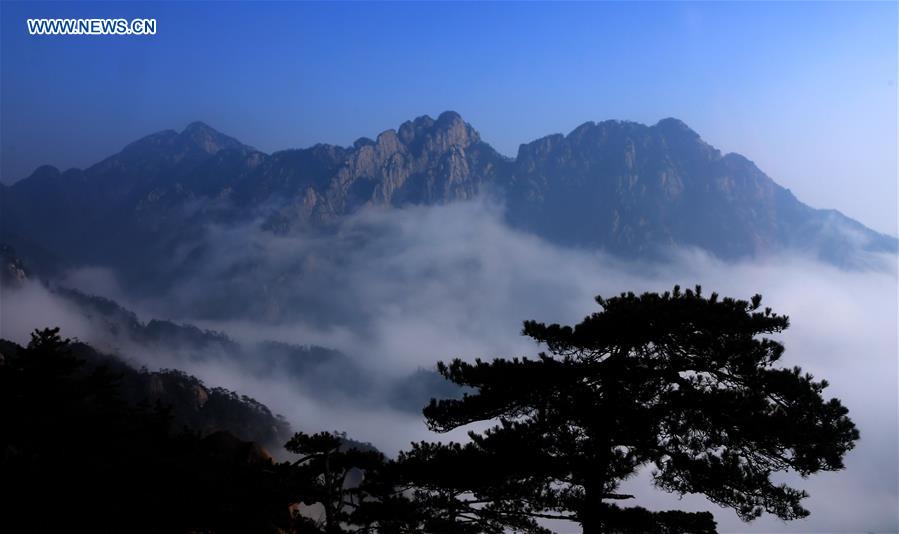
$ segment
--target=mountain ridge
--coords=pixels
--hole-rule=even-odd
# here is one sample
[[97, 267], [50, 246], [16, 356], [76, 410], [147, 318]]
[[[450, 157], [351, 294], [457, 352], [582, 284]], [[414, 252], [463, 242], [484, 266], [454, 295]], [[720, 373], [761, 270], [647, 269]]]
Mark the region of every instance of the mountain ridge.
[[[228, 141], [232, 146], [222, 147], [207, 151], [212, 154], [235, 147], [259, 153], [269, 157], [284, 153], [325, 149], [353, 150], [365, 146], [378, 144], [376, 139], [384, 135], [400, 135], [401, 130], [413, 128], [423, 123], [435, 124], [448, 122], [457, 119], [462, 121], [470, 128], [477, 141], [481, 140], [480, 133], [464, 120], [457, 111], [444, 111], [435, 119], [426, 114], [403, 122], [396, 128], [390, 128], [383, 130], [376, 135], [375, 139], [365, 136], [360, 137], [348, 146], [320, 141], [306, 147], [285, 148], [269, 152], [259, 150], [217, 130], [202, 120], [196, 120], [189, 123], [180, 131], [173, 129], [165, 129], [146, 135], [127, 144], [118, 152], [84, 168], [78, 167], [61, 168], [51, 164], [41, 164], [29, 175], [10, 183], [0, 183], [4, 187], [11, 188], [24, 181], [36, 178], [43, 173], [65, 174], [67, 172], [85, 172], [123, 153], [129, 152], [136, 147], [154, 142], [160, 139], [191, 137], [191, 133], [199, 130]], [[632, 125], [647, 128], [659, 127], [666, 124], [676, 124], [696, 138], [702, 137], [681, 120], [674, 117], [665, 117], [651, 125], [629, 120], [609, 119], [598, 121], [586, 121], [575, 127], [567, 134], [560, 132], [548, 134], [526, 143], [519, 144], [519, 148], [550, 138], [566, 138], [586, 128], [607, 124], [615, 124]], [[513, 161], [519, 156], [506, 156], [498, 152], [503, 158]], [[732, 152], [723, 155], [735, 155], [747, 159], [743, 154]]]
[[435, 119], [425, 114], [346, 147], [322, 143], [265, 154], [197, 120], [179, 132], [165, 129], [127, 144], [123, 150], [83, 170], [41, 166], [30, 176], [0, 190], [4, 219], [0, 237], [24, 251], [30, 242], [79, 262], [109, 263], [116, 250], [133, 248], [134, 240], [147, 240], [156, 254], [179, 238], [173, 232], [199, 233], [203, 223], [245, 221], [262, 218], [264, 228], [277, 234], [325, 228], [368, 206], [438, 205], [492, 195], [506, 206], [508, 223], [560, 244], [600, 249], [626, 257], [652, 257], [660, 249], [679, 246], [697, 246], [727, 260], [792, 250], [810, 253], [838, 265], [852, 265], [860, 252], [896, 252], [896, 239], [872, 230], [838, 212], [810, 208], [760, 170], [751, 160], [737, 153], [723, 154], [678, 118], [665, 118], [652, 125], [616, 120], [583, 123], [566, 134], [552, 134], [521, 145], [514, 159], [501, 155], [457, 112], [445, 111]]

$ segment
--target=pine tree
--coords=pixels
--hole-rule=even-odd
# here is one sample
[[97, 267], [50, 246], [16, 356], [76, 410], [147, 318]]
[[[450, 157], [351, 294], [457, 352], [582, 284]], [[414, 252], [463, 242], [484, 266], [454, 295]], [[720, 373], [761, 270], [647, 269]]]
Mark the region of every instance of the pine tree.
[[400, 461], [420, 466], [419, 486], [434, 491], [442, 484], [450, 484], [467, 512], [484, 520], [499, 520], [523, 532], [539, 529], [527, 519], [558, 516], [579, 523], [585, 532], [715, 532], [715, 523], [710, 513], [658, 512], [618, 505], [633, 498], [618, 491], [622, 481], [650, 465], [656, 487], [680, 494], [697, 493], [722, 506], [732, 508], [746, 522], [766, 512], [785, 520], [808, 516], [801, 503], [806, 492], [770, 480], [774, 472], [789, 471], [805, 476], [821, 471], [839, 470], [859, 434], [839, 400], [822, 398], [826, 384], [795, 368], [778, 368], [784, 345], [768, 337], [789, 327], [788, 318], [762, 308], [758, 294], [749, 301], [702, 296], [700, 287], [683, 292], [676, 286], [673, 292], [634, 294], [596, 300], [602, 309], [573, 327], [527, 321], [523, 332], [548, 348], [535, 359], [499, 359], [469, 363], [459, 360], [437, 365], [442, 376], [473, 391], [460, 399], [434, 400], [424, 410], [430, 429], [445, 432], [473, 422], [493, 421], [495, 425], [483, 432], [471, 432], [469, 445], [417, 444]]
[[285, 445], [286, 450], [301, 456], [291, 464], [295, 490], [304, 505], [322, 504], [324, 514], [321, 522], [310, 521], [301, 517], [295, 518], [306, 527], [298, 530], [331, 534], [356, 531], [349, 527], [353, 521], [354, 511], [361, 506], [367, 496], [367, 485], [362, 483], [366, 472], [378, 472], [385, 464], [385, 456], [372, 448], [358, 447], [348, 442], [346, 436], [338, 433], [321, 432], [314, 434], [298, 432]]

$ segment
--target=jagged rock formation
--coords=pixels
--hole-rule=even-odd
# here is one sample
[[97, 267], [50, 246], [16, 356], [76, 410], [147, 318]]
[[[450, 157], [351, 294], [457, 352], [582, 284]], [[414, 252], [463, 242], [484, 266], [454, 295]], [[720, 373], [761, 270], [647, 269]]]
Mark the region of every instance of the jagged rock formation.
[[[368, 205], [399, 207], [409, 204], [439, 204], [475, 198], [490, 178], [497, 176], [497, 168], [507, 162], [491, 147], [480, 140], [480, 135], [455, 112], [445, 112], [435, 120], [426, 116], [402, 124], [398, 131], [388, 130], [378, 135], [376, 140], [360, 138], [350, 150], [321, 144], [293, 155], [299, 161], [302, 154], [318, 160], [312, 167], [325, 172], [308, 174], [308, 179], [296, 179], [287, 193], [290, 200], [269, 220], [268, 227], [274, 230], [286, 231], [309, 222], [328, 223]], [[269, 181], [267, 172], [260, 177], [250, 178], [254, 183]], [[274, 173], [283, 176], [283, 172]]]

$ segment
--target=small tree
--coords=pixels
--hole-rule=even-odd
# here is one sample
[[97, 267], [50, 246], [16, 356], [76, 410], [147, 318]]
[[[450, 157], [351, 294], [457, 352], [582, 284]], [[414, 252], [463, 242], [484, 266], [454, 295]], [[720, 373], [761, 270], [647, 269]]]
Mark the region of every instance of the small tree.
[[[385, 462], [383, 455], [372, 448], [351, 445], [343, 434], [323, 432], [309, 435], [299, 431], [285, 445], [285, 449], [302, 457], [292, 462], [292, 478], [295, 482], [294, 487], [302, 503], [308, 505], [320, 503], [325, 511], [323, 521], [319, 524], [301, 517], [296, 519], [306, 527], [301, 529], [331, 534], [347, 532], [347, 526], [353, 523], [354, 514], [367, 497], [367, 486], [361, 483], [365, 472], [377, 472], [383, 469]], [[356, 473], [358, 480], [351, 480]]]
[[[614, 504], [633, 498], [618, 491], [621, 482], [646, 465], [654, 466], [653, 479], [657, 487], [680, 494], [699, 493], [721, 506], [733, 508], [742, 520], [749, 521], [767, 512], [789, 521], [809, 514], [800, 503], [807, 493], [770, 480], [773, 472], [794, 471], [803, 477], [819, 471], [842, 469], [844, 456], [859, 436], [838, 399], [823, 400], [821, 392], [828, 385], [797, 369], [775, 367], [784, 350], [780, 343], [761, 336], [779, 333], [788, 327], [788, 318], [760, 308], [760, 295], [748, 301], [702, 296], [700, 287], [682, 293], [677, 285], [672, 292], [595, 299], [603, 309], [573, 327], [527, 321], [523, 332], [548, 348], [535, 359], [439, 363], [438, 370], [448, 380], [475, 390], [461, 399], [433, 400], [424, 410], [430, 429], [443, 432], [477, 421], [499, 421], [484, 433], [470, 433], [472, 442], [466, 446], [418, 444], [400, 460], [430, 467], [422, 472], [420, 485], [428, 489], [430, 473], [456, 472], [451, 482], [456, 495], [466, 495], [466, 513], [503, 520], [518, 530], [536, 530], [536, 525], [521, 524], [521, 518], [557, 517], [581, 523], [584, 532], [714, 532], [715, 523], [710, 513], [650, 512], [640, 507], [622, 508]], [[477, 470], [462, 470], [462, 464], [477, 465]]]

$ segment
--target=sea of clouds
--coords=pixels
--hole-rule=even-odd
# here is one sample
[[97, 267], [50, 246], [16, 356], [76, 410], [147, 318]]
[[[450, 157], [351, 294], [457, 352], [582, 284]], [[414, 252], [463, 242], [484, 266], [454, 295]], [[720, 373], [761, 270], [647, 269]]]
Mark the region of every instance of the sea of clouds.
[[[748, 524], [699, 496], [676, 497], [651, 488], [646, 472], [626, 483], [626, 491], [638, 495], [637, 503], [652, 509], [707, 509], [713, 511], [723, 532], [890, 532], [899, 530], [897, 514], [899, 467], [897, 432], [897, 259], [878, 256], [867, 270], [845, 270], [802, 256], [783, 255], [739, 262], [722, 262], [699, 250], [670, 250], [666, 262], [623, 261], [594, 251], [564, 249], [507, 227], [500, 208], [480, 201], [436, 207], [361, 211], [330, 236], [276, 236], [253, 225], [208, 228], [202, 256], [193, 258], [162, 294], [138, 297], [123, 287], [115, 273], [98, 266], [71, 271], [60, 283], [114, 299], [137, 312], [140, 319], [166, 318], [220, 331], [243, 343], [270, 340], [330, 347], [346, 353], [375, 380], [400, 376], [418, 368], [432, 369], [438, 359], [534, 355], [541, 347], [519, 334], [524, 319], [572, 324], [598, 309], [592, 297], [702, 285], [705, 291], [744, 299], [761, 292], [764, 304], [791, 318], [791, 328], [778, 338], [786, 345], [785, 366], [797, 365], [832, 384], [824, 393], [842, 399], [860, 430], [862, 438], [846, 458], [846, 470], [792, 481], [809, 492], [810, 519], [785, 523], [767, 516]], [[320, 397], [297, 388], [294, 382], [249, 374], [236, 362], [181, 357], [177, 350], [163, 354], [114, 338], [76, 306], [34, 280], [18, 289], [4, 287], [0, 304], [0, 337], [26, 343], [31, 329], [52, 325], [62, 327], [62, 334], [113, 348], [148, 367], [176, 367], [196, 375], [210, 385], [223, 386], [258, 399], [303, 431], [340, 430], [393, 454], [415, 440], [448, 438], [430, 434], [418, 414], [396, 410], [385, 402]], [[554, 525], [561, 532], [576, 532], [565, 525]], [[461, 430], [448, 437], [463, 440]]]

